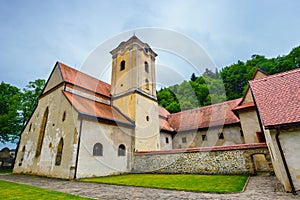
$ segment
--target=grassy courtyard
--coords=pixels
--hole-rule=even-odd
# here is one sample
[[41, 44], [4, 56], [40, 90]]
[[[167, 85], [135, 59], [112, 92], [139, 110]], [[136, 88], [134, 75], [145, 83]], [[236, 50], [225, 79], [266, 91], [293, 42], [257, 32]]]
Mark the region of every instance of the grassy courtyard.
[[0, 174], [12, 173], [12, 169], [1, 169], [0, 172]]
[[229, 193], [242, 191], [243, 188], [249, 176], [239, 176], [217, 175], [206, 175], [184, 174], [134, 174], [127, 174], [129, 175], [124, 175], [92, 178], [81, 179], [81, 181], [102, 183], [107, 184], [123, 185], [132, 186], [146, 187], [166, 189], [181, 190], [192, 191], [196, 192], [217, 193]]
[[49, 190], [20, 184], [14, 183], [9, 182], [0, 180], [0, 186], [1, 190], [0, 195], [0, 199], [10, 200], [23, 199], [37, 199], [41, 200], [46, 199], [48, 200], [53, 199], [88, 199], [72, 195], [54, 191]]

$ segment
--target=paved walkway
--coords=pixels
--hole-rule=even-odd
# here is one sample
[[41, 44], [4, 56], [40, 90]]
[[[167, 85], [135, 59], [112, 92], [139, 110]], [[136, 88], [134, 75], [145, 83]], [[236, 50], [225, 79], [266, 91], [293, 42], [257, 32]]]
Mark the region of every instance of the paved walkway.
[[282, 191], [278, 191], [279, 184], [275, 176], [270, 176], [266, 175], [251, 177], [244, 192], [231, 194], [217, 194], [199, 193], [182, 191], [168, 190], [146, 188], [109, 185], [104, 184], [80, 182], [46, 178], [26, 175], [21, 175], [1, 174], [0, 179], [9, 181], [48, 189], [96, 199], [117, 199], [115, 200], [135, 199], [142, 200], [147, 199], [151, 200], [164, 199], [170, 199], [174, 200], [179, 199], [189, 199], [193, 200], [206, 199], [214, 199], [222, 200], [220, 199], [241, 200], [245, 199], [266, 200], [271, 199], [273, 200], [300, 199], [300, 195], [295, 196], [289, 193], [286, 193]]

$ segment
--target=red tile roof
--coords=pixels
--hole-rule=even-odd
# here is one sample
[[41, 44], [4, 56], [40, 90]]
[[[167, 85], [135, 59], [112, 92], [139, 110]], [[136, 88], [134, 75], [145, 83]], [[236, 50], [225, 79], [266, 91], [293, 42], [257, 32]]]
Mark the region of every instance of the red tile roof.
[[158, 106], [158, 110], [159, 116], [166, 118], [169, 116], [167, 115], [170, 115], [169, 111], [167, 110], [163, 107], [162, 106]]
[[257, 80], [250, 81], [250, 84], [252, 92], [262, 120], [265, 127], [270, 127], [278, 125], [283, 125], [300, 122], [300, 69], [294, 70], [269, 76], [265, 78]]
[[172, 114], [168, 116], [168, 120], [171, 126], [177, 131], [183, 131], [196, 129], [207, 128], [215, 126], [225, 125], [238, 123], [240, 122], [237, 116], [232, 111], [238, 104], [242, 100], [241, 99], [237, 99], [216, 104], [199, 108], [184, 111], [177, 113]]
[[72, 105], [79, 113], [104, 119], [110, 120], [127, 124], [132, 125], [134, 125], [117, 110], [111, 106], [109, 105], [98, 102], [76, 95], [73, 94], [69, 92], [63, 91], [63, 93]]
[[166, 131], [173, 132], [174, 130], [170, 125], [167, 119], [168, 115], [170, 115], [170, 114], [166, 109], [161, 106], [158, 106], [159, 120], [160, 130], [164, 130]]
[[57, 62], [57, 66], [58, 65], [62, 75], [64, 81], [83, 88], [97, 93], [103, 95], [107, 97], [110, 97], [110, 91], [111, 87], [110, 84], [106, 83], [86, 74], [79, 71], [64, 64], [60, 62]]

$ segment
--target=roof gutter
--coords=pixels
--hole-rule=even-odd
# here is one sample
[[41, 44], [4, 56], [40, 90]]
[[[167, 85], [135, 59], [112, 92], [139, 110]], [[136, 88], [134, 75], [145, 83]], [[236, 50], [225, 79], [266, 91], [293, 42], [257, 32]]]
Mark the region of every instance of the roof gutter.
[[293, 195], [297, 195], [291, 176], [286, 160], [284, 154], [280, 141], [279, 137], [280, 133], [280, 131], [278, 127], [276, 129], [276, 142], [280, 152], [281, 157], [283, 161], [284, 167], [289, 181], [290, 187], [291, 185], [292, 193]]

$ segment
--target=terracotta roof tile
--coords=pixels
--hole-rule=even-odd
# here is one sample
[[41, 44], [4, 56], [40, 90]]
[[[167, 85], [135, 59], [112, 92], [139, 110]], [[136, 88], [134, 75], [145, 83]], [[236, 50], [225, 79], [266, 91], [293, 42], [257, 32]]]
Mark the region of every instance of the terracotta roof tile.
[[114, 108], [112, 106], [91, 100], [77, 95], [75, 95], [69, 92], [63, 91], [63, 93], [67, 98], [72, 105], [79, 113], [91, 116], [97, 117], [114, 121], [128, 124], [133, 125], [133, 124]]
[[107, 97], [110, 97], [110, 91], [111, 87], [110, 84], [106, 83], [86, 74], [79, 71], [64, 64], [60, 62], [57, 62], [63, 78], [65, 82], [67, 82], [83, 88], [97, 93], [103, 95]]
[[293, 123], [300, 122], [300, 69], [294, 70], [269, 76], [265, 78], [257, 80], [250, 81], [250, 84], [253, 95], [261, 117], [264, 125], [266, 127]]
[[170, 115], [169, 111], [167, 111], [164, 107], [160, 106], [158, 106], [158, 110], [159, 116], [161, 116], [165, 118], [169, 117], [167, 116]]
[[175, 131], [174, 130], [170, 125], [168, 121], [167, 120], [169, 114], [170, 116], [170, 114], [164, 107], [160, 106], [158, 106], [159, 120], [160, 130], [165, 130], [171, 132]]
[[171, 126], [177, 131], [193, 130], [194, 129], [208, 128], [213, 126], [217, 126], [231, 124], [239, 123], [240, 122], [237, 116], [233, 113], [232, 109], [236, 107], [241, 100], [241, 98], [239, 99], [233, 100], [208, 106], [203, 107], [172, 114], [168, 116], [168, 120]]

